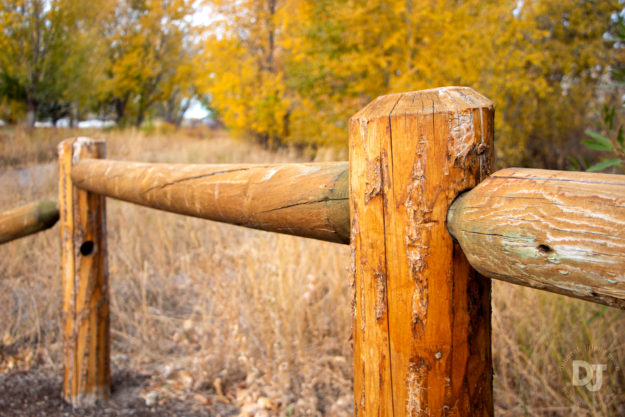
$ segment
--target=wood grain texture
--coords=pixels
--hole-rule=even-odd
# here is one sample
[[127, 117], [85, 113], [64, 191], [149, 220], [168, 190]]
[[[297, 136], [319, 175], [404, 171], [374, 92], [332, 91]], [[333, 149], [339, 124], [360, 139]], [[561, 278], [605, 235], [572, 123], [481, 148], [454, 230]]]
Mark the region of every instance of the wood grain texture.
[[490, 308], [490, 281], [475, 272], [447, 231], [445, 223], [448, 207], [459, 193], [475, 186], [490, 173], [493, 157], [493, 103], [469, 88], [452, 87], [380, 97], [351, 118], [349, 127], [351, 232], [352, 260], [350, 268], [353, 292], [354, 389], [355, 416], [493, 416]]
[[486, 276], [625, 309], [625, 176], [619, 175], [512, 168], [496, 172], [475, 188], [459, 197], [448, 211], [448, 225], [450, 232], [459, 242], [473, 267]]
[[100, 158], [105, 156], [105, 143], [84, 138], [65, 140], [59, 144], [59, 197], [61, 233], [64, 333], [64, 399], [75, 406], [86, 406], [108, 397], [110, 392], [110, 346], [109, 323], [109, 298], [106, 235], [105, 200], [103, 196], [80, 190], [73, 185], [70, 177], [72, 168], [81, 158]]
[[17, 208], [0, 213], [0, 244], [48, 229], [55, 225], [59, 218], [59, 209], [57, 203], [49, 200], [41, 200]]
[[167, 211], [264, 230], [342, 243], [349, 243], [348, 168], [347, 162], [307, 164], [255, 165], [197, 165], [142, 163], [104, 160], [81, 160], [72, 168], [72, 179], [79, 188], [122, 200]]

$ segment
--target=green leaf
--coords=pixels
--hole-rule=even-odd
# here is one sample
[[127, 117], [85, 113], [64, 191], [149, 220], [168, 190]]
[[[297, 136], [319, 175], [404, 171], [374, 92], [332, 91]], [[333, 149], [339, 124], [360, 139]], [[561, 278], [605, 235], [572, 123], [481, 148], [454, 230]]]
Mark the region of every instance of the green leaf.
[[578, 171], [582, 170], [581, 164], [580, 163], [575, 157], [571, 156], [567, 156], [567, 159], [570, 163], [571, 164], [567, 166], [567, 169], [573, 171], [577, 170]]
[[601, 317], [605, 314], [607, 310], [607, 306], [602, 306], [602, 308], [594, 313], [587, 322], [586, 324], [588, 325], [594, 320]]
[[604, 123], [609, 126], [607, 127], [611, 130], [614, 126], [614, 120], [616, 108], [613, 106], [604, 105]]
[[599, 150], [610, 151], [614, 152], [615, 150], [610, 139], [596, 132], [588, 130], [584, 132], [595, 140], [582, 140], [582, 143], [586, 146], [592, 149]]
[[625, 149], [625, 137], [623, 134], [623, 128], [622, 124], [619, 128], [617, 137], [617, 141], [621, 147], [621, 148]]
[[594, 150], [604, 151], [608, 151], [613, 152], [614, 148], [611, 146], [607, 146], [601, 143], [591, 140], [582, 140], [581, 143], [587, 147]]
[[609, 167], [616, 166], [620, 166], [622, 162], [620, 159], [608, 159], [600, 162], [591, 166], [586, 170], [589, 172], [595, 172], [600, 171]]
[[625, 73], [624, 75], [623, 71], [617, 70], [612, 70], [611, 73], [612, 77], [619, 81], [620, 83], [625, 82]]

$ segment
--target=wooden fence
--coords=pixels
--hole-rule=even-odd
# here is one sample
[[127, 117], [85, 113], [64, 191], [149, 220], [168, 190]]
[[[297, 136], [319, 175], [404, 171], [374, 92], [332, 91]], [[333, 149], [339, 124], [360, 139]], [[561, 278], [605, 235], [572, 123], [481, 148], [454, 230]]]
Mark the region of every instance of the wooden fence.
[[42, 200], [37, 202], [18, 207], [12, 210], [0, 213], [0, 244], [8, 242], [12, 240], [45, 230], [55, 225], [59, 218], [59, 212], [57, 203], [47, 200]]
[[248, 165], [185, 165], [136, 163], [105, 160], [105, 143], [83, 138], [63, 141], [59, 146], [59, 197], [62, 243], [64, 336], [64, 398], [78, 407], [108, 397], [110, 389], [110, 351], [105, 196], [173, 212], [255, 228], [351, 245], [350, 277], [353, 294], [354, 407], [355, 416], [393, 415], [416, 416], [493, 416], [490, 277], [625, 309], [625, 176], [526, 169], [506, 169], [493, 173], [494, 103], [469, 88], [451, 87], [379, 97], [351, 118], [349, 125], [349, 163]]

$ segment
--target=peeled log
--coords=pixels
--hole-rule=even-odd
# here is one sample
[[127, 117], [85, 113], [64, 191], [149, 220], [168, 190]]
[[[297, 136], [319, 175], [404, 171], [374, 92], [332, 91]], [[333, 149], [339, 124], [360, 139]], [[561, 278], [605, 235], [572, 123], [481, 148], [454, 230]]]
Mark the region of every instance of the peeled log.
[[105, 142], [83, 138], [63, 140], [58, 146], [59, 166], [59, 187], [62, 293], [64, 349], [63, 354], [64, 375], [63, 398], [75, 408], [92, 405], [109, 397], [111, 388], [110, 365], [110, 329], [105, 197], [77, 189], [72, 183], [70, 176], [72, 167], [82, 158], [105, 158]]
[[48, 229], [55, 225], [59, 218], [59, 209], [57, 203], [49, 200], [43, 200], [29, 204], [1, 213], [0, 214], [0, 244], [41, 231]]
[[498, 171], [470, 191], [460, 196], [449, 209], [447, 221], [449, 231], [458, 241], [472, 266], [485, 276], [625, 309], [625, 176], [619, 175], [512, 168]]
[[150, 207], [177, 213], [259, 229], [341, 243], [349, 243], [348, 170], [348, 162], [328, 163], [264, 165], [204, 165], [141, 163], [105, 160], [85, 159], [76, 163], [72, 169], [72, 181], [76, 187], [96, 193]]
[[351, 281], [353, 298], [354, 394], [354, 417], [493, 416], [490, 280], [480, 276], [471, 267], [457, 244], [448, 233], [445, 224], [448, 208], [458, 194], [478, 184], [491, 170], [493, 161], [494, 113], [493, 102], [469, 88], [451, 87], [379, 97], [351, 118], [349, 126], [350, 172], [350, 201], [352, 234]]

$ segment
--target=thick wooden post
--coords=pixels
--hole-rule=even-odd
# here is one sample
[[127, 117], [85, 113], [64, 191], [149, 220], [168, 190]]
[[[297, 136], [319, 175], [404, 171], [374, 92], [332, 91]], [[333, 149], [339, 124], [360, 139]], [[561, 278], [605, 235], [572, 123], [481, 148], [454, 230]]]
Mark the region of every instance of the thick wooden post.
[[354, 300], [353, 319], [355, 416], [493, 416], [491, 345], [490, 281], [475, 272], [447, 230], [445, 221], [448, 208], [458, 193], [477, 185], [491, 170], [493, 157], [493, 103], [469, 88], [452, 87], [379, 97], [351, 118], [349, 130], [352, 268]]
[[64, 317], [64, 399], [75, 406], [85, 406], [108, 397], [110, 390], [110, 355], [108, 282], [105, 207], [105, 200], [103, 196], [78, 189], [72, 184], [71, 177], [72, 166], [82, 158], [101, 158], [105, 156], [105, 142], [82, 138], [65, 140], [58, 146], [60, 179], [59, 190], [59, 201], [62, 247], [63, 313]]

